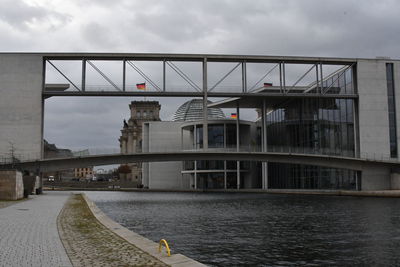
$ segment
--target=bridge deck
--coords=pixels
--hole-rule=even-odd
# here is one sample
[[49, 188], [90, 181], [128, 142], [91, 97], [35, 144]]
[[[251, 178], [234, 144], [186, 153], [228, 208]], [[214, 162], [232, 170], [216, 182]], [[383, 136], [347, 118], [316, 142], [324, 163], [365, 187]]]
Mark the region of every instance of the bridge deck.
[[29, 161], [13, 164], [6, 164], [0, 165], [0, 169], [6, 169], [15, 168], [24, 170], [39, 171], [51, 171], [90, 166], [95, 166], [117, 164], [123, 164], [135, 162], [157, 162], [180, 161], [209, 160], [246, 161], [276, 162], [279, 163], [300, 164], [356, 170], [361, 171], [367, 166], [398, 168], [400, 167], [400, 161], [362, 159], [358, 158], [342, 157], [324, 155], [302, 154], [289, 153], [263, 152], [227, 152], [205, 151], [178, 151], [174, 152], [155, 152], [128, 154], [109, 154], [68, 158], [46, 159], [33, 161]]

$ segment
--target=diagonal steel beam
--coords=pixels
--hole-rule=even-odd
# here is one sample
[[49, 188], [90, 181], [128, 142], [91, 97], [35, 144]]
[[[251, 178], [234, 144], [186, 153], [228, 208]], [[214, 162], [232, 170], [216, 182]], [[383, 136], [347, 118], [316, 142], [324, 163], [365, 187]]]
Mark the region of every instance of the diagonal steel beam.
[[342, 75], [344, 75], [347, 70], [353, 67], [354, 64], [353, 64], [349, 66], [342, 71], [334, 81], [333, 79], [333, 81], [329, 87], [324, 91], [323, 92], [324, 95], [333, 85]]
[[81, 91], [66, 75], [60, 70], [49, 60], [46, 61], [57, 71], [69, 82], [79, 91]]
[[116, 84], [103, 73], [100, 69], [95, 66], [95, 64], [88, 60], [86, 62], [88, 63], [108, 82], [116, 89], [119, 91], [122, 91]]
[[158, 91], [162, 91], [162, 89], [147, 76], [143, 71], [132, 62], [131, 61], [127, 61], [128, 65], [130, 66], [140, 75], [148, 82]]
[[[347, 69], [347, 68], [350, 67], [346, 65], [330, 74], [322, 80], [325, 81], [330, 78], [339, 73]], [[306, 93], [310, 91], [315, 88], [316, 84], [318, 87], [319, 80], [319, 78], [318, 80], [313, 82], [309, 84], [307, 89], [305, 89], [303, 93]], [[315, 69], [318, 71], [318, 68]], [[354, 64], [350, 65], [350, 66], [354, 66], [352, 65]], [[316, 77], [318, 78], [318, 76]]]
[[268, 71], [267, 72], [267, 73], [260, 78], [249, 90], [248, 92], [252, 92], [258, 84], [270, 74], [273, 70], [279, 66], [279, 63], [277, 64]]
[[288, 92], [293, 89], [294, 89], [297, 84], [309, 73], [310, 73], [315, 66], [316, 65], [312, 65], [311, 68], [304, 73], [291, 87], [292, 88], [289, 88], [287, 92]]
[[167, 64], [180, 76], [191, 86], [196, 90], [199, 92], [200, 92], [203, 90], [195, 83], [181, 70], [174, 64], [172, 62], [166, 61]]
[[238, 64], [227, 73], [215, 84], [209, 89], [210, 92], [223, 81], [237, 68], [243, 63], [239, 62]]

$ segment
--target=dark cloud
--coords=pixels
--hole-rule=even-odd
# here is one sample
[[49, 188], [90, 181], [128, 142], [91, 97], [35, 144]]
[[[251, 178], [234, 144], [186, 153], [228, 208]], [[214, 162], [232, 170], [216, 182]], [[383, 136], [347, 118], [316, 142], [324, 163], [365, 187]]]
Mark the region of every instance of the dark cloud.
[[117, 36], [111, 33], [111, 32], [107, 27], [107, 25], [102, 25], [96, 22], [91, 22], [86, 25], [83, 26], [81, 30], [82, 31], [81, 36], [83, 41], [84, 39], [90, 46], [91, 47], [100, 48], [100, 49], [104, 47], [112, 47], [116, 48], [119, 44], [118, 40], [121, 39]]
[[0, 21], [5, 22], [13, 28], [18, 30], [27, 31], [29, 25], [39, 22], [43, 22], [45, 27], [50, 30], [55, 28], [59, 23], [64, 23], [68, 20], [68, 16], [57, 11], [48, 9], [48, 8], [30, 5], [23, 1], [19, 0], [2, 0], [0, 4]]

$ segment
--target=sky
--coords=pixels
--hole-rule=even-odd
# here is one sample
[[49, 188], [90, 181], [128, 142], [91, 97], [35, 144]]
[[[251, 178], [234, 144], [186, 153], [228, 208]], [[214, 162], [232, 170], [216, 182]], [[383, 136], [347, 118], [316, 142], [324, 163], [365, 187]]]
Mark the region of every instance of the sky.
[[[383, 57], [400, 58], [400, 18], [399, 14], [400, 2], [393, 0], [323, 0], [161, 0], [110, 0], [0, 0], [0, 52], [97, 52], [231, 54], [287, 56], [357, 57], [368, 58]], [[129, 101], [144, 99], [122, 97], [116, 98], [82, 98], [52, 97], [45, 102], [45, 138], [60, 147], [76, 150], [87, 148], [110, 149], [119, 149], [118, 139], [123, 120], [129, 118]], [[161, 120], [170, 120], [174, 112], [186, 99], [156, 99], [162, 103]], [[143, 66], [149, 74], [157, 73], [156, 66]], [[100, 82], [100, 77], [93, 76], [93, 83]], [[116, 71], [109, 66], [109, 72], [112, 77]], [[195, 66], [188, 66], [190, 74]], [[64, 70], [74, 69], [65, 65]]]

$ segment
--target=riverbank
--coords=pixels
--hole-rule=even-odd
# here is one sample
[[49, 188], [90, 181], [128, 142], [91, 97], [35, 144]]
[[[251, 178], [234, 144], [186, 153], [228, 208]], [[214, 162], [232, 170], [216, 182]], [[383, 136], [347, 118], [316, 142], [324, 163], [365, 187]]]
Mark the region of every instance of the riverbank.
[[168, 257], [164, 253], [159, 253], [157, 244], [129, 230], [113, 221], [97, 208], [97, 206], [82, 194], [73, 194], [65, 205], [58, 218], [58, 225], [61, 239], [74, 266], [171, 266], [205, 266], [179, 254], [172, 255]]
[[369, 191], [362, 191], [340, 190], [314, 190], [292, 189], [239, 189], [225, 189], [191, 190], [181, 190], [177, 189], [175, 190], [153, 189], [124, 188], [81, 188], [59, 187], [47, 187], [43, 190], [54, 191], [112, 191], [135, 192], [182, 192], [186, 193], [191, 192], [197, 193], [200, 192], [204, 192], [237, 193], [250, 193], [273, 194], [288, 194], [311, 195], [322, 195], [343, 196], [366, 197], [381, 197], [400, 198], [400, 190], [391, 190]]

